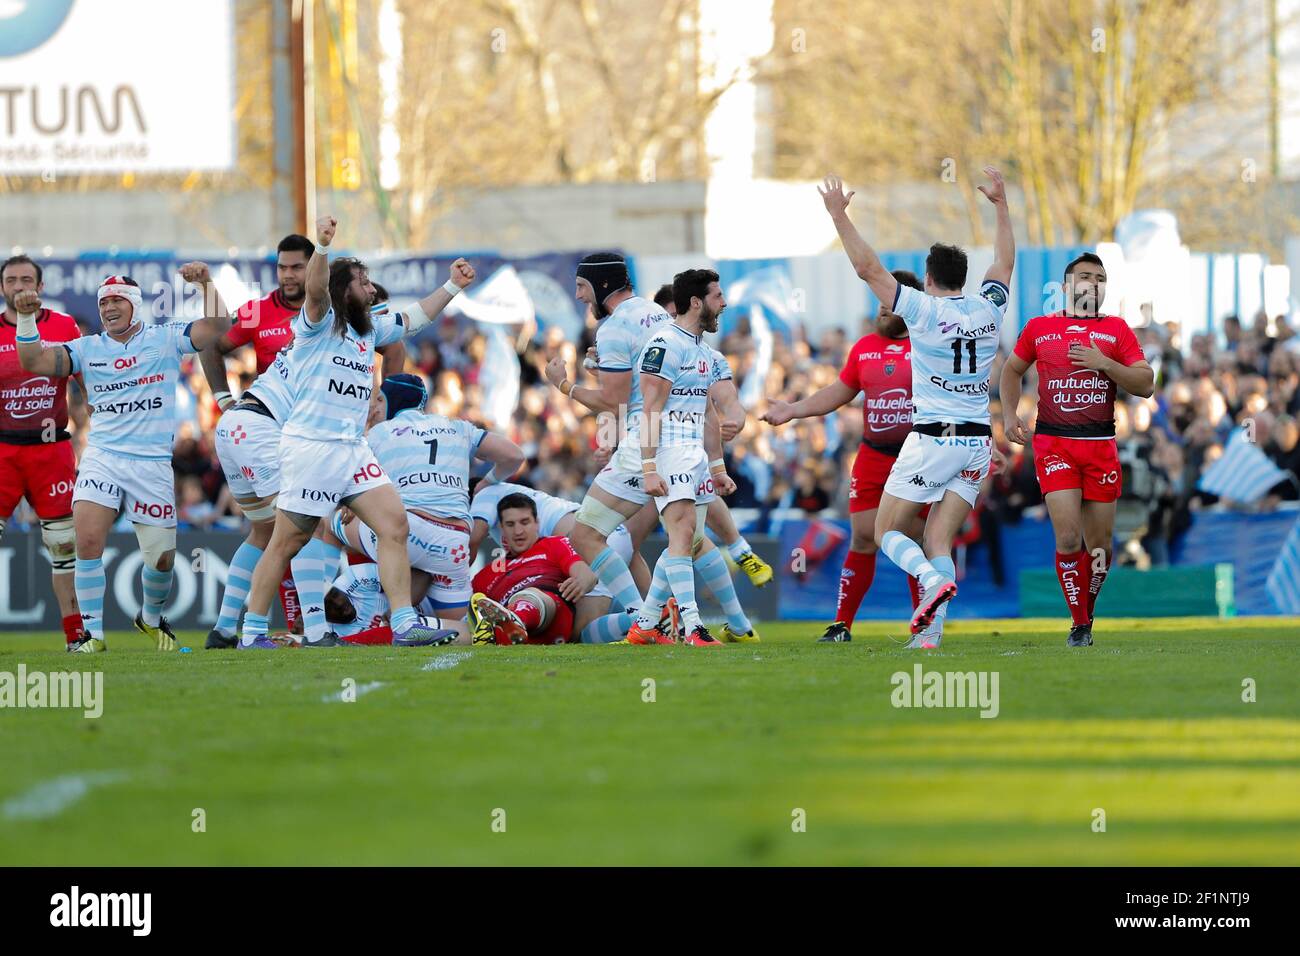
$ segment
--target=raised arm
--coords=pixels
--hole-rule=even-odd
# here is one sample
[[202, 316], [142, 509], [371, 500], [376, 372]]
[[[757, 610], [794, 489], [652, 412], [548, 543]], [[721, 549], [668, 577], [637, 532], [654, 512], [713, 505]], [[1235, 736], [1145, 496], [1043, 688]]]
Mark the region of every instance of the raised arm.
[[381, 377], [385, 379], [404, 371], [407, 358], [406, 349], [404, 342], [397, 341], [376, 349], [382, 359], [382, 368]]
[[323, 319], [330, 307], [329, 294], [329, 271], [328, 248], [336, 232], [337, 218], [327, 216], [318, 219], [316, 248], [308, 263], [304, 285], [305, 291], [304, 316], [309, 323], [316, 325]]
[[223, 334], [215, 341], [199, 352], [199, 362], [214, 399], [222, 411], [235, 402], [231, 394], [227, 367], [223, 356], [237, 348], [227, 334]]
[[405, 335], [409, 335], [421, 329], [439, 316], [455, 296], [475, 280], [476, 273], [472, 266], [463, 258], [458, 258], [451, 265], [449, 279], [444, 285], [417, 302], [403, 310]]
[[180, 273], [184, 280], [196, 285], [202, 290], [204, 298], [204, 317], [190, 324], [190, 340], [198, 352], [215, 345], [230, 330], [231, 316], [212, 278], [208, 266], [201, 262], [191, 262], [181, 266]]
[[895, 302], [897, 282], [853, 224], [847, 214], [848, 205], [855, 193], [851, 191], [845, 194], [842, 182], [837, 177], [829, 176], [824, 181], [824, 189], [819, 188], [824, 204], [835, 226], [843, 247], [859, 278], [866, 282], [880, 301], [888, 306]]
[[557, 355], [548, 362], [545, 371], [548, 381], [561, 392], [593, 411], [616, 413], [628, 404], [630, 398], [632, 370], [598, 372], [598, 388], [589, 388], [575, 385], [569, 380], [566, 359]]
[[51, 343], [51, 347], [47, 349], [41, 339], [35, 319], [42, 306], [39, 294], [33, 290], [23, 290], [15, 295], [14, 306], [17, 313], [16, 346], [20, 365], [26, 371], [53, 377], [64, 377], [71, 373], [72, 365], [68, 349], [60, 343]]
[[1007, 200], [1004, 181], [1000, 173], [995, 167], [987, 166], [983, 170], [990, 180], [990, 186], [978, 186], [979, 190], [995, 205], [997, 222], [995, 242], [995, 259], [985, 275], [985, 281], [993, 280], [1009, 286], [1015, 263], [1015, 243]]

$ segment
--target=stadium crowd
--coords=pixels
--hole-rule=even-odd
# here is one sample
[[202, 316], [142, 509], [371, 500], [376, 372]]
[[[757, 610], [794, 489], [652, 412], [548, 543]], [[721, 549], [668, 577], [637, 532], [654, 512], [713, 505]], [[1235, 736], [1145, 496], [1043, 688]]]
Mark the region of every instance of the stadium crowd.
[[[1271, 320], [1261, 312], [1248, 327], [1235, 316], [1225, 318], [1220, 336], [1202, 332], [1183, 343], [1177, 323], [1153, 324], [1135, 331], [1156, 374], [1157, 391], [1149, 400], [1123, 396], [1116, 409], [1116, 428], [1125, 480], [1117, 533], [1133, 539], [1124, 562], [1166, 563], [1170, 544], [1189, 524], [1191, 512], [1208, 506], [1237, 507], [1196, 489], [1199, 476], [1220, 455], [1231, 428], [1249, 417], [1259, 446], [1281, 470], [1300, 475], [1300, 338], [1283, 315]], [[727, 448], [728, 470], [738, 485], [729, 502], [750, 530], [764, 532], [785, 515], [845, 515], [851, 463], [862, 431], [860, 400], [821, 419], [799, 420], [776, 430], [758, 421], [768, 398], [807, 396], [834, 380], [854, 340], [871, 329], [875, 319], [864, 319], [856, 329], [825, 329], [811, 341], [797, 331], [792, 342], [775, 335], [769, 368], [758, 370], [760, 351], [743, 316], [717, 345], [731, 362], [741, 393], [756, 398], [743, 433]], [[579, 501], [595, 470], [596, 419], [546, 385], [544, 365], [561, 354], [573, 369], [594, 340], [595, 320], [589, 316], [584, 334], [575, 344], [554, 327], [536, 335], [526, 327], [515, 338], [520, 368], [520, 396], [508, 434], [527, 454], [527, 467], [517, 480], [561, 497]], [[196, 360], [183, 368], [185, 387], [177, 389], [182, 415], [173, 458], [181, 528], [241, 530], [244, 521], [225, 483], [212, 441], [218, 411]], [[486, 425], [484, 394], [487, 340], [475, 324], [447, 316], [408, 347], [408, 369], [422, 373], [431, 382], [431, 410]], [[1010, 461], [1007, 472], [993, 476], [972, 521], [967, 540], [985, 540], [998, 578], [998, 528], [1043, 507], [1030, 450], [1010, 444], [1003, 433], [997, 386], [1004, 353], [1000, 353], [991, 377], [993, 437]], [[1290, 478], [1279, 483], [1258, 507], [1266, 509], [1300, 498], [1300, 483]], [[79, 457], [87, 437], [83, 396], [74, 395], [71, 430]], [[257, 371], [251, 349], [228, 356], [245, 388]], [[1037, 384], [1031, 369], [1021, 402], [1021, 416], [1032, 419]], [[35, 523], [25, 502], [14, 516], [15, 527], [31, 527]]]

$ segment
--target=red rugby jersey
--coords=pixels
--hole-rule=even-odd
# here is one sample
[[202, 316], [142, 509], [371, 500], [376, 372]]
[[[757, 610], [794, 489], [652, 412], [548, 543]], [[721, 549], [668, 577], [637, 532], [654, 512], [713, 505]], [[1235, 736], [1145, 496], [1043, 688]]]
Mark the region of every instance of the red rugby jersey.
[[904, 441], [911, 429], [912, 419], [910, 342], [908, 338], [893, 339], [872, 333], [861, 338], [850, 351], [839, 379], [849, 387], [864, 392], [864, 442], [896, 446]]
[[1013, 351], [1027, 363], [1038, 362], [1038, 415], [1035, 431], [1041, 434], [1080, 438], [1114, 438], [1114, 403], [1117, 387], [1110, 378], [1091, 369], [1074, 367], [1069, 357], [1069, 347], [1075, 342], [1098, 347], [1106, 356], [1126, 366], [1144, 360], [1145, 356], [1131, 329], [1123, 319], [1115, 316], [1081, 317], [1058, 313], [1030, 319], [1022, 332]]
[[[0, 441], [17, 444], [40, 443], [47, 419], [55, 422], [57, 440], [68, 439], [67, 376], [58, 378], [30, 373], [22, 369], [16, 349], [16, 326], [0, 313]], [[37, 315], [37, 329], [44, 342], [67, 342], [81, 337], [74, 318], [66, 314], [42, 308]]]
[[294, 339], [290, 323], [302, 308], [286, 304], [278, 288], [261, 299], [251, 300], [240, 307], [228, 333], [229, 340], [237, 347], [251, 342], [255, 350], [258, 374], [264, 372], [272, 363], [279, 352]]
[[527, 551], [516, 557], [508, 557], [504, 570], [496, 571], [491, 562], [474, 576], [472, 584], [474, 591], [486, 594], [489, 598], [504, 604], [515, 594], [524, 588], [534, 587], [557, 594], [561, 583], [569, 577], [572, 567], [582, 560], [572, 547], [567, 538], [552, 536], [541, 538]]

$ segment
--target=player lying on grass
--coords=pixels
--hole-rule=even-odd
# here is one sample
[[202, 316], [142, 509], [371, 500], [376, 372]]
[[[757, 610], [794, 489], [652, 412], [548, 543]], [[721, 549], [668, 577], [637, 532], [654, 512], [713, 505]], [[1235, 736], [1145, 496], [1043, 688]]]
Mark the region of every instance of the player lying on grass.
[[606, 614], [610, 598], [590, 595], [598, 579], [563, 536], [540, 537], [536, 502], [527, 495], [515, 493], [503, 497], [496, 506], [504, 551], [475, 575], [473, 605], [478, 619], [474, 636], [474, 643], [519, 644], [559, 644], [580, 640], [584, 643], [608, 643], [620, 640], [632, 617], [625, 612]]
[[[437, 616], [434, 628], [469, 636], [464, 620], [472, 592], [468, 573], [470, 565], [469, 474], [474, 460], [482, 460], [492, 466], [481, 482], [489, 486], [499, 478], [509, 478], [524, 464], [524, 453], [512, 441], [466, 422], [423, 411], [429, 396], [419, 375], [404, 373], [383, 381], [376, 401], [383, 406], [379, 421], [369, 429], [366, 438], [382, 470], [393, 479], [407, 514], [408, 534], [404, 558], [411, 568], [426, 572], [434, 583], [431, 604]], [[384, 572], [376, 533], [362, 520], [347, 520], [341, 511], [335, 514], [325, 541], [332, 550], [344, 547], [378, 562]], [[413, 578], [413, 600], [425, 595], [424, 585]], [[412, 643], [398, 635], [392, 642], [398, 646]]]
[[1020, 445], [1030, 441], [1024, 421], [1017, 415], [1024, 373], [1038, 362], [1038, 412], [1032, 443], [1036, 474], [1055, 534], [1057, 575], [1072, 621], [1068, 646], [1091, 646], [1095, 603], [1111, 563], [1116, 503], [1121, 493], [1121, 471], [1115, 439], [1114, 409], [1117, 386], [1142, 399], [1153, 394], [1154, 372], [1126, 321], [1100, 312], [1106, 289], [1106, 271], [1100, 257], [1086, 252], [1066, 266], [1063, 289], [1066, 301], [1062, 312], [1029, 319], [1001, 373], [1000, 390], [1007, 438]]
[[[331, 588], [325, 596], [325, 613], [332, 630], [346, 644], [373, 645], [390, 645], [394, 642], [389, 620], [389, 605], [382, 588], [377, 564], [357, 554], [349, 554]], [[415, 603], [416, 610], [427, 624], [436, 628], [439, 611], [434, 604], [437, 588], [428, 573], [412, 569], [413, 590], [427, 584], [423, 598]], [[469, 644], [472, 631], [463, 621], [456, 621], [439, 628], [446, 631], [444, 643]]]
[[[474, 277], [473, 269], [463, 260], [455, 261], [447, 284], [399, 313], [371, 314], [376, 292], [364, 264], [352, 258], [328, 261], [328, 248], [338, 225], [331, 216], [318, 220], [316, 251], [308, 264], [305, 307], [294, 321], [293, 364], [294, 387], [293, 406], [284, 424], [279, 453], [282, 475], [273, 534], [252, 576], [240, 648], [255, 647], [266, 634], [269, 609], [285, 566], [312, 538], [322, 518], [344, 504], [376, 534], [381, 579], [393, 610], [391, 616], [395, 639], [410, 645], [440, 639], [436, 629], [423, 625], [411, 604], [410, 566], [407, 560], [408, 521], [399, 495], [363, 437], [373, 388], [375, 350], [424, 328]], [[323, 597], [339, 555], [327, 551], [308, 571], [323, 613]], [[303, 647], [335, 647], [340, 641], [328, 631], [317, 639], [305, 635]], [[303, 579], [295, 578], [305, 606], [312, 602]]]
[[[841, 571], [835, 617], [818, 642], [851, 642], [851, 629], [857, 612], [874, 579], [878, 543], [875, 538], [875, 523], [886, 480], [912, 427], [912, 363], [906, 322], [881, 302], [874, 331], [860, 339], [849, 352], [839, 378], [811, 396], [795, 402], [774, 400], [761, 420], [777, 427], [795, 419], [822, 417], [852, 401], [859, 393], [863, 393], [863, 437], [854, 461], [849, 490], [850, 546]], [[891, 273], [898, 283], [920, 291], [923, 283], [909, 270], [896, 270]], [[929, 505], [921, 510], [906, 533], [913, 541], [920, 541]], [[914, 611], [919, 604], [920, 592], [916, 578], [908, 576]]]
[[[25, 497], [40, 521], [42, 540], [50, 560], [52, 589], [59, 606], [66, 647], [70, 650], [83, 639], [82, 620], [76, 601], [74, 574], [76, 553], [71, 501], [76, 477], [76, 461], [69, 430], [68, 377], [34, 376], [21, 367], [16, 348], [18, 313], [15, 303], [22, 292], [33, 292], [39, 297], [44, 290], [42, 267], [26, 255], [15, 255], [0, 264], [0, 285], [5, 305], [0, 331], [0, 539], [19, 500]], [[43, 307], [34, 316], [41, 339], [51, 345], [81, 337], [74, 317]]]
[[[911, 337], [913, 424], [887, 480], [877, 514], [876, 539], [887, 558], [919, 580], [925, 592], [911, 620], [914, 647], [938, 647], [947, 602], [956, 594], [955, 569], [951, 555], [953, 540], [975, 504], [981, 483], [989, 473], [993, 454], [988, 404], [989, 376], [1008, 299], [1015, 249], [1003, 179], [996, 169], [985, 167], [991, 184], [979, 187], [997, 210], [995, 257], [976, 298], [963, 295], [967, 269], [966, 253], [956, 247], [937, 244], [930, 248], [922, 292], [898, 282], [854, 226], [846, 211], [852, 196], [835, 177], [828, 177], [820, 194], [855, 271], [890, 310], [905, 320]], [[909, 537], [922, 507], [934, 503], [924, 529], [924, 550]], [[929, 627], [938, 616], [937, 631]]]
[[74, 578], [85, 637], [71, 649], [85, 654], [106, 651], [103, 629], [103, 604], [106, 581], [102, 558], [106, 538], [121, 509], [132, 521], [144, 560], [142, 568], [143, 602], [133, 624], [162, 650], [176, 650], [175, 636], [161, 614], [172, 583], [176, 538], [176, 502], [171, 461], [176, 421], [175, 400], [182, 356], [200, 351], [229, 328], [230, 317], [204, 263], [190, 262], [180, 268], [180, 277], [202, 289], [204, 317], [192, 322], [149, 322], [138, 283], [126, 276], [109, 276], [97, 290], [102, 333], [45, 346], [35, 319], [42, 305], [35, 291], [22, 291], [14, 301], [19, 312], [16, 341], [20, 363], [26, 371], [57, 378], [80, 372], [85, 383], [93, 421], [72, 497], [77, 556]]
[[[475, 561], [483, 543], [490, 538], [500, 548], [502, 544], [497, 506], [501, 499], [510, 494], [522, 494], [532, 499], [537, 507], [537, 518], [540, 537], [560, 536], [571, 540], [578, 503], [551, 495], [526, 486], [507, 482], [487, 484], [480, 478], [471, 479], [472, 497], [470, 511], [472, 525], [470, 537], [470, 562]], [[608, 539], [608, 544], [628, 566], [640, 589], [649, 585], [650, 571], [643, 558], [634, 550], [630, 533], [625, 525], [620, 525]], [[614, 598], [602, 582], [591, 591], [593, 596]]]

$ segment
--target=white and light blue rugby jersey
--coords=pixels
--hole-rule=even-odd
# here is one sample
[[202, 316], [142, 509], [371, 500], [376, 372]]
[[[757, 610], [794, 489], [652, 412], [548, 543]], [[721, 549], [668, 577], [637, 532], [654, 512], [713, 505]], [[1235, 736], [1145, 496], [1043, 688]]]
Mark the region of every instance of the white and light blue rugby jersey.
[[190, 322], [170, 322], [161, 324], [143, 324], [127, 342], [116, 342], [106, 332], [62, 343], [70, 355], [73, 373], [82, 373], [86, 387], [88, 403], [93, 409], [88, 446], [130, 458], [171, 461], [176, 423], [176, 385], [179, 378], [181, 356], [197, 352], [190, 338]]
[[709, 349], [713, 357], [713, 367], [714, 371], [713, 378], [714, 382], [725, 381], [732, 381], [734, 376], [728, 361], [724, 355], [715, 349]]
[[510, 494], [524, 494], [536, 503], [540, 538], [554, 535], [556, 525], [566, 516], [579, 509], [579, 503], [556, 497], [526, 486], [510, 483], [496, 483], [478, 491], [471, 502], [470, 517], [483, 520], [487, 524], [489, 535], [495, 540], [500, 541], [499, 517], [497, 508], [500, 500]]
[[[356, 613], [356, 619], [350, 624], [331, 624], [331, 628], [340, 636], [350, 636], [373, 627], [383, 626], [391, 608], [383, 591], [378, 572], [378, 565], [372, 562], [354, 565], [345, 565], [332, 585], [348, 597]], [[435, 592], [436, 584], [431, 584], [428, 592], [415, 608], [422, 615], [436, 616], [437, 612], [431, 599]]]
[[[654, 334], [645, 344], [638, 366], [640, 375], [654, 375], [670, 382], [670, 389], [661, 413], [658, 447], [702, 445], [709, 390], [722, 373], [715, 358], [716, 352], [699, 338], [673, 323]], [[723, 359], [722, 365], [730, 372], [729, 367]]]
[[358, 335], [348, 326], [342, 336], [333, 332], [335, 311], [331, 307], [318, 324], [309, 323], [303, 311], [293, 319], [292, 374], [293, 409], [283, 423], [283, 434], [323, 441], [362, 442], [373, 384], [375, 350], [400, 340], [404, 333], [401, 325], [392, 314], [372, 315], [373, 329], [365, 335]]
[[1001, 325], [1009, 297], [1007, 286], [994, 280], [986, 280], [978, 296], [934, 297], [899, 283], [893, 311], [905, 319], [911, 337], [913, 421], [916, 425], [940, 422], [966, 422], [989, 423], [990, 370], [997, 351]]
[[419, 509], [450, 518], [469, 519], [469, 477], [472, 460], [487, 432], [469, 422], [421, 412], [413, 408], [402, 411], [391, 419], [372, 426], [366, 437], [380, 465], [395, 485], [405, 506]]
[[257, 399], [265, 406], [275, 420], [282, 427], [288, 419], [293, 407], [292, 356], [292, 344], [285, 346], [266, 370], [259, 375], [246, 391], [248, 395]]
[[621, 303], [597, 327], [596, 342], [598, 369], [603, 372], [632, 372], [626, 421], [633, 424], [642, 407], [642, 396], [638, 374], [635, 369], [637, 358], [648, 339], [660, 328], [661, 324], [672, 320], [667, 312], [653, 302], [638, 296], [632, 296]]

